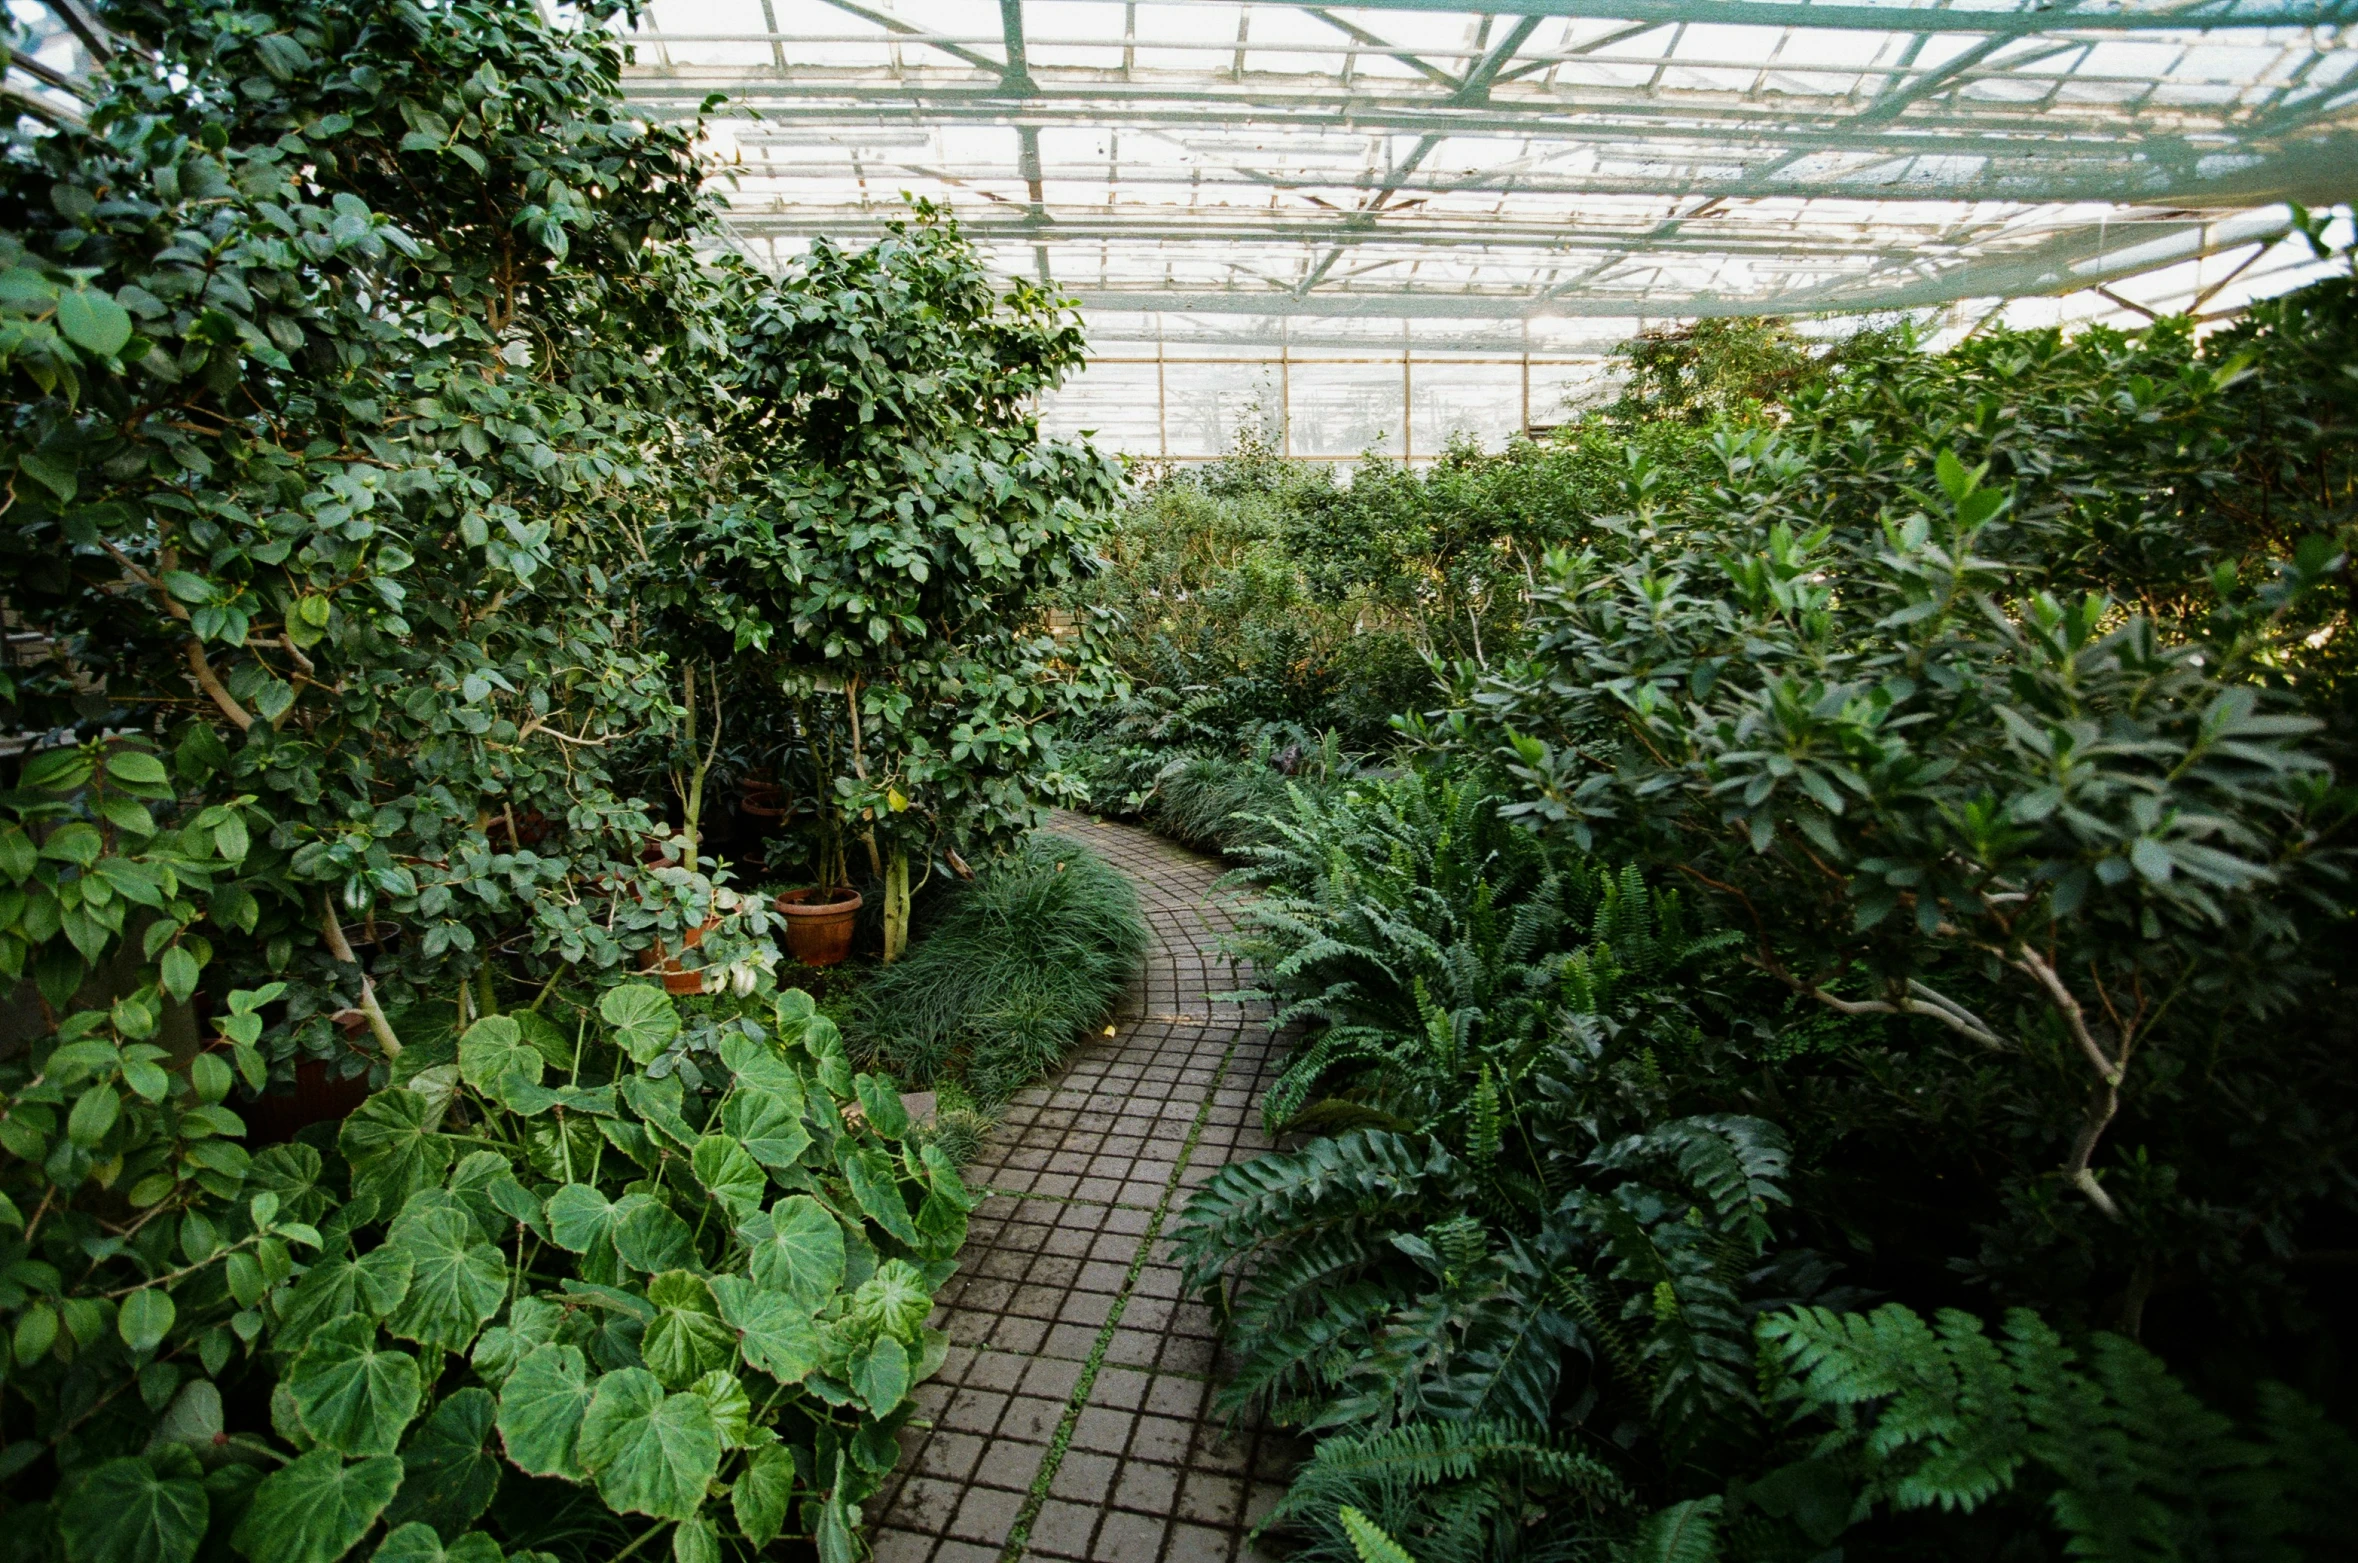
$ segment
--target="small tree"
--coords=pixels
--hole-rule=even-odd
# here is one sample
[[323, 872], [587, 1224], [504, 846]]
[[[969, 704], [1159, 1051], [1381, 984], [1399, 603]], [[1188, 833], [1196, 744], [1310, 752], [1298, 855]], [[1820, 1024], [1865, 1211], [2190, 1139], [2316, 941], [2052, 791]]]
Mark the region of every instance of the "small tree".
[[1082, 360], [1078, 322], [1051, 293], [1018, 280], [1002, 294], [950, 219], [923, 205], [874, 248], [851, 254], [823, 242], [745, 309], [731, 346], [741, 365], [735, 418], [727, 430], [756, 468], [744, 495], [666, 530], [653, 554], [651, 597], [699, 623], [715, 654], [768, 653], [738, 678], [758, 707], [730, 718], [759, 724], [811, 766], [818, 798], [819, 877], [841, 874], [843, 847], [855, 841], [886, 888], [886, 958], [896, 958], [907, 936], [912, 857], [948, 861], [1038, 822], [1054, 757], [1045, 728], [1114, 681], [1087, 637], [1052, 634], [1044, 594], [1088, 567], [1121, 477], [1117, 465], [1085, 444], [1042, 437], [1033, 405]]

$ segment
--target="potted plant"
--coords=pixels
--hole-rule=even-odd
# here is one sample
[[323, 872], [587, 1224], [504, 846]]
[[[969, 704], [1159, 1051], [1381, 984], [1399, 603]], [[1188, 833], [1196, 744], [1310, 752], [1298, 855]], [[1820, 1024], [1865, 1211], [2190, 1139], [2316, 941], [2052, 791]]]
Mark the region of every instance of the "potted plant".
[[858, 913], [865, 902], [861, 894], [846, 883], [827, 887], [814, 886], [782, 892], [775, 900], [775, 909], [785, 918], [787, 951], [795, 960], [812, 967], [837, 965], [848, 956]]

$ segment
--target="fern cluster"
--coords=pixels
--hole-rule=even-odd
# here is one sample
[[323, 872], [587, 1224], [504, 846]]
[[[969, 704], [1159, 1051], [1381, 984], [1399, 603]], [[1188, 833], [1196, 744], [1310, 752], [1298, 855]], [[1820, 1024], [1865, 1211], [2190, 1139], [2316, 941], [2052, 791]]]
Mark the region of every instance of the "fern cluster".
[[[2358, 1489], [2358, 1443], [2284, 1385], [2260, 1384], [2242, 1426], [2194, 1396], [2151, 1353], [2118, 1336], [2099, 1333], [2077, 1350], [2028, 1310], [2012, 1310], [1995, 1341], [1969, 1313], [1943, 1309], [1931, 1323], [1897, 1303], [1864, 1314], [1805, 1309], [1765, 1318], [1759, 1328], [1762, 1373], [1798, 1430], [1821, 1429], [1805, 1458], [1750, 1486], [1751, 1506], [1823, 1547], [1876, 1508], [1966, 1514], [2015, 1501], [2040, 1504], [2074, 1558], [2126, 1563], [2155, 1559], [2236, 1558], [2271, 1563], [2358, 1555], [2358, 1522], [2348, 1500]], [[1811, 1505], [1810, 1494], [1830, 1490], [1850, 1496], [1848, 1506]]]

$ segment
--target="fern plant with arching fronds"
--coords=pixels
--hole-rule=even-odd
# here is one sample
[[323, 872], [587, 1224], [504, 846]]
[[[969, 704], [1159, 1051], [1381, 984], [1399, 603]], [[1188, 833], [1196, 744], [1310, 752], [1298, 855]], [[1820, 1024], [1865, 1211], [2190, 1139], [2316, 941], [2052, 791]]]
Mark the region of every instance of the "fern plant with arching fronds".
[[[2076, 1349], [2028, 1309], [2009, 1311], [1997, 1340], [1970, 1313], [1945, 1309], [1929, 1322], [1896, 1302], [1860, 1315], [1808, 1308], [1763, 1318], [1758, 1327], [1761, 1374], [1798, 1433], [1816, 1435], [1804, 1459], [1751, 1486], [1753, 1505], [1802, 1529], [1821, 1548], [1876, 1510], [1969, 1513], [2009, 1503], [2040, 1508], [2073, 1557], [2107, 1563], [2217, 1557], [2273, 1563], [2358, 1555], [2358, 1528], [2348, 1498], [2358, 1487], [2358, 1442], [2283, 1384], [2259, 1384], [2242, 1425], [2194, 1396], [2154, 1355], [2122, 1337], [2099, 1333]], [[1811, 1507], [1800, 1498], [1831, 1483], [1849, 1502]]]

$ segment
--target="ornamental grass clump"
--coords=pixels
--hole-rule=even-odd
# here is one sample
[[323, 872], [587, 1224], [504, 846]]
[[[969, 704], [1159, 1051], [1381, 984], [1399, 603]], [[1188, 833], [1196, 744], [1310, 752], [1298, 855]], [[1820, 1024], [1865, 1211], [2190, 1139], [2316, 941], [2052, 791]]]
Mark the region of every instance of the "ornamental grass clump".
[[852, 1027], [854, 1045], [896, 1072], [916, 1080], [957, 1079], [985, 1103], [1000, 1100], [1052, 1068], [1119, 995], [1148, 944], [1148, 932], [1128, 880], [1089, 849], [1064, 838], [1040, 833], [982, 869], [953, 895], [906, 959], [886, 969], [862, 991]]

